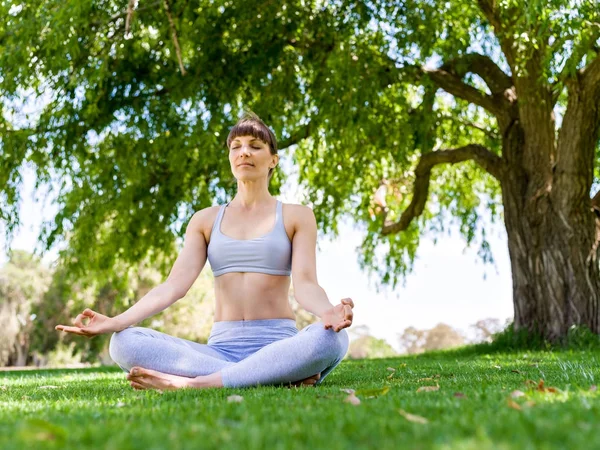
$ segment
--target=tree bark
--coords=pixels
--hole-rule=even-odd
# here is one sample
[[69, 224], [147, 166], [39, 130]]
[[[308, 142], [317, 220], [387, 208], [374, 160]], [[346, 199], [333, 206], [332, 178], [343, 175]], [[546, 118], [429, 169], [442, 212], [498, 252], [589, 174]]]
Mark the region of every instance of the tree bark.
[[[553, 178], [540, 189], [540, 180], [529, 176], [525, 165], [516, 157], [501, 182], [504, 208], [504, 218], [507, 232], [513, 282], [514, 322], [515, 330], [524, 330], [541, 335], [552, 341], [561, 341], [572, 326], [585, 326], [595, 333], [600, 333], [600, 274], [598, 240], [600, 236], [600, 226], [589, 204], [589, 184], [586, 201], [576, 201], [584, 198], [585, 184], [577, 174], [571, 172], [570, 183], [563, 178], [553, 186]], [[526, 134], [517, 121], [504, 138], [505, 155], [522, 155], [528, 150], [525, 141]], [[537, 156], [542, 160], [554, 152], [540, 148]], [[575, 129], [570, 131], [563, 128], [562, 132], [568, 135], [579, 132]], [[584, 149], [571, 149], [581, 154]], [[560, 187], [559, 193], [555, 192], [557, 183]], [[529, 154], [530, 158], [535, 159], [536, 155]]]

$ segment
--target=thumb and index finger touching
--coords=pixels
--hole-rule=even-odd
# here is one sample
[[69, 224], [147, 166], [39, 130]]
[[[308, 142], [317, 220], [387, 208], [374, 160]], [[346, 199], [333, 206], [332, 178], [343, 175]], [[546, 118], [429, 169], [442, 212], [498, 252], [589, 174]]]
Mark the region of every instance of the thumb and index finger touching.
[[73, 322], [75, 326], [57, 325], [55, 326], [55, 330], [69, 332], [77, 334], [84, 335], [83, 329], [87, 326], [83, 323], [83, 319], [87, 318], [92, 319], [96, 314], [92, 309], [86, 308], [82, 313], [77, 315]]

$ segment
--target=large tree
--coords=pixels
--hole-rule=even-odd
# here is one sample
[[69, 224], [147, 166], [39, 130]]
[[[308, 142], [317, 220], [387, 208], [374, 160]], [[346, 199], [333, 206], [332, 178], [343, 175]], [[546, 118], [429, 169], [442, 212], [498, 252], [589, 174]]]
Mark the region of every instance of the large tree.
[[[54, 180], [61, 211], [41, 237], [48, 247], [63, 239], [70, 243], [63, 257], [80, 268], [109, 270], [117, 260], [140, 261], [151, 249], [168, 250], [194, 210], [225, 199], [235, 190], [225, 152], [224, 137], [243, 106], [250, 106], [275, 128], [284, 149], [291, 150], [323, 231], [335, 232], [340, 218], [348, 215], [363, 226], [366, 237], [358, 256], [363, 266], [380, 274], [382, 282], [394, 284], [410, 270], [422, 233], [444, 230], [453, 216], [469, 243], [479, 241], [486, 261], [490, 255], [480, 217], [483, 209], [505, 220], [512, 266], [516, 328], [541, 332], [551, 339], [564, 336], [572, 325], [584, 325], [599, 333], [600, 270], [598, 262], [600, 231], [592, 197], [594, 180], [598, 181], [600, 107], [599, 11], [593, 1], [426, 1], [247, 1], [185, 1], [132, 2], [127, 5], [109, 1], [0, 3], [0, 94], [5, 99], [0, 126], [2, 151], [0, 179], [2, 218], [12, 230], [16, 225], [19, 170], [27, 161], [35, 165], [40, 182]], [[16, 99], [47, 93], [49, 97], [38, 115], [15, 126]], [[283, 174], [279, 173], [273, 189], [277, 190]]]

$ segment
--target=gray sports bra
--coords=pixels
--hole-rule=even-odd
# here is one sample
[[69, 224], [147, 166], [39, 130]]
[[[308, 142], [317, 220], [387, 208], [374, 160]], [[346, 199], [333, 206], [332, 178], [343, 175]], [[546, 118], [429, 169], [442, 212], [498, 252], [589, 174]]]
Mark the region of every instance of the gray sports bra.
[[225, 235], [221, 232], [221, 224], [225, 210], [229, 203], [221, 206], [212, 228], [210, 240], [207, 251], [207, 256], [215, 277], [231, 272], [256, 272], [274, 275], [282, 275], [289, 276], [291, 272], [291, 264], [292, 244], [285, 230], [282, 211], [282, 203], [277, 199], [275, 224], [272, 230], [266, 234], [258, 238], [242, 240], [232, 238]]

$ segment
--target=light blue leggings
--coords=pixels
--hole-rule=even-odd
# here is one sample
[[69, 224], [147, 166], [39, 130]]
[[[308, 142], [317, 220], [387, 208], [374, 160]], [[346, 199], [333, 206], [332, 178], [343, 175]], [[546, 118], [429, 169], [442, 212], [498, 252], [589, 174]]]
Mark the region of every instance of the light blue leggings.
[[298, 331], [293, 319], [266, 319], [245, 321], [220, 321], [214, 323], [207, 344], [202, 344], [179, 338], [144, 327], [130, 327], [112, 335], [109, 348], [110, 357], [126, 372], [136, 366], [171, 374], [193, 378], [221, 371], [224, 387], [244, 387], [262, 385], [276, 385], [302, 380], [321, 372], [320, 384], [325, 378], [341, 361], [348, 350], [349, 340], [346, 330], [336, 332], [331, 329], [325, 329], [322, 322], [316, 322]]

